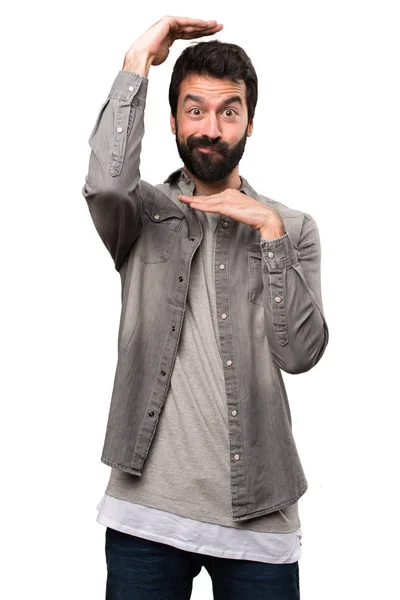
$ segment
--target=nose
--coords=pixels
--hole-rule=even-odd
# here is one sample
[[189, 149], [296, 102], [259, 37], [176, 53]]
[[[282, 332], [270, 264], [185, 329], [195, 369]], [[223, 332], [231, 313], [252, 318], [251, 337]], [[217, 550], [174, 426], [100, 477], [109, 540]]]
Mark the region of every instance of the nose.
[[221, 132], [219, 122], [216, 114], [210, 112], [205, 119], [202, 120], [201, 135], [206, 136], [212, 139], [215, 139], [221, 136]]

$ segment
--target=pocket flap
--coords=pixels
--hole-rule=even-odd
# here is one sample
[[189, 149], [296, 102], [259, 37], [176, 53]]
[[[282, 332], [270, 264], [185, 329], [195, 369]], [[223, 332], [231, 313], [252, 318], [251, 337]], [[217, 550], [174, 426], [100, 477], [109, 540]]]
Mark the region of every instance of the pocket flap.
[[247, 249], [249, 256], [260, 259], [261, 261], [262, 256], [262, 252], [261, 248], [259, 244], [254, 244], [256, 245], [248, 246]]
[[151, 206], [153, 207], [144, 207], [144, 211], [151, 221], [157, 223], [173, 218], [183, 218], [183, 214], [180, 210], [174, 211], [169, 209], [165, 209], [158, 207]]

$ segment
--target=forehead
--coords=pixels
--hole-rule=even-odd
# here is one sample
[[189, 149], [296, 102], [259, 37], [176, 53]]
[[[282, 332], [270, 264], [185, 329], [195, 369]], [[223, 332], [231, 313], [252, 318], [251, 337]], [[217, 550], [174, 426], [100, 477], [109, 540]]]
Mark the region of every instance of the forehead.
[[183, 102], [184, 98], [188, 94], [203, 96], [207, 101], [220, 100], [228, 96], [241, 96], [245, 105], [246, 97], [246, 86], [244, 81], [236, 82], [230, 79], [220, 79], [207, 76], [201, 76], [197, 74], [188, 74], [181, 82], [179, 93], [179, 102]]

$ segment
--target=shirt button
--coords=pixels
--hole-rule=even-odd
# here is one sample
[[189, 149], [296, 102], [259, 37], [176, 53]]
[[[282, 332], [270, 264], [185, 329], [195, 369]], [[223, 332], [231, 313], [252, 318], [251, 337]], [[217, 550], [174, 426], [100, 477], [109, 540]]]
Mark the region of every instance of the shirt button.
[[222, 315], [221, 313], [221, 317], [224, 321], [227, 317], [227, 316], [224, 312]]
[[133, 86], [129, 86], [128, 90], [131, 92], [135, 89], [134, 88]]
[[236, 416], [237, 415], [237, 411], [235, 410], [233, 410], [231, 414], [233, 415], [231, 416]]
[[281, 303], [282, 298], [280, 296], [276, 296], [275, 298], [275, 302], [279, 303], [280, 301]]
[[123, 129], [122, 127], [118, 127], [117, 130], [118, 133], [120, 133], [124, 130]]
[[231, 366], [232, 364], [232, 360], [228, 360], [226, 363], [227, 366]]
[[183, 277], [181, 275], [179, 278], [180, 283], [181, 282], [183, 281]]
[[222, 225], [225, 229], [226, 228], [228, 227], [228, 223], [224, 221], [223, 223], [222, 221]]
[[220, 264], [219, 266], [220, 270], [224, 270], [225, 269], [225, 265], [224, 264]]
[[268, 258], [272, 258], [274, 257], [274, 253], [270, 251], [270, 252], [267, 253]]
[[154, 215], [154, 219], [157, 220], [159, 220], [160, 216], [157, 214], [158, 215]]
[[237, 461], [239, 460], [240, 456], [237, 454], [234, 455], [234, 460]]

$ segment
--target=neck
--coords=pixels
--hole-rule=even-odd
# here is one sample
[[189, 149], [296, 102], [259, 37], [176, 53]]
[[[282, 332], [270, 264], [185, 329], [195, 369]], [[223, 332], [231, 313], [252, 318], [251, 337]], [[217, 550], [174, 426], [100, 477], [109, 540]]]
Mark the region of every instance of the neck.
[[187, 175], [192, 179], [195, 185], [195, 190], [197, 194], [202, 195], [211, 195], [220, 193], [224, 191], [229, 188], [232, 189], [240, 189], [242, 183], [239, 174], [238, 170], [238, 166], [224, 179], [214, 183], [208, 183], [198, 180], [184, 165], [184, 170]]

